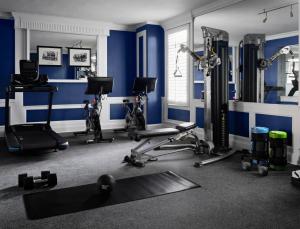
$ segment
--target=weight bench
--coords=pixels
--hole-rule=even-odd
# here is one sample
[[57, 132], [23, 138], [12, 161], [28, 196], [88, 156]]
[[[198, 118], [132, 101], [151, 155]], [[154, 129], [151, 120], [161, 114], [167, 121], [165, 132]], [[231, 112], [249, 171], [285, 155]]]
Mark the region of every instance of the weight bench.
[[[151, 130], [135, 131], [130, 134], [130, 137], [136, 141], [142, 141], [140, 144], [131, 150], [131, 156], [125, 156], [124, 161], [132, 165], [140, 167], [144, 166], [146, 162], [151, 161], [156, 161], [159, 157], [184, 151], [189, 150], [193, 151], [196, 154], [206, 151], [204, 149], [206, 146], [203, 141], [199, 139], [199, 138], [193, 130], [198, 126], [194, 123], [188, 122], [176, 126], [175, 128], [163, 128]], [[168, 136], [166, 139], [148, 147], [142, 149], [143, 146], [150, 143], [152, 138], [158, 137], [162, 137], [164, 136]], [[172, 145], [165, 145], [176, 141], [182, 140], [187, 137], [191, 137], [193, 139], [190, 144], [185, 144], [181, 143]], [[154, 155], [146, 154], [153, 150], [175, 150], [175, 151], [163, 153], [158, 155]]]

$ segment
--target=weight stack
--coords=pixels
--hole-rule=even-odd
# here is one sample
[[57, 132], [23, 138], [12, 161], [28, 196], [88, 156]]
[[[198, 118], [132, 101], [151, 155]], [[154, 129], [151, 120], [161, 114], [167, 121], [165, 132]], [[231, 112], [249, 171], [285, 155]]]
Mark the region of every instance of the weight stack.
[[269, 139], [268, 141], [269, 128], [263, 127], [253, 127], [251, 130], [251, 146], [252, 160], [256, 160], [257, 162], [262, 161], [268, 161], [269, 157], [268, 151], [269, 145], [268, 147]]
[[270, 131], [269, 134], [270, 148], [269, 148], [270, 168], [276, 170], [284, 170], [286, 169], [287, 161], [287, 133], [283, 131]]

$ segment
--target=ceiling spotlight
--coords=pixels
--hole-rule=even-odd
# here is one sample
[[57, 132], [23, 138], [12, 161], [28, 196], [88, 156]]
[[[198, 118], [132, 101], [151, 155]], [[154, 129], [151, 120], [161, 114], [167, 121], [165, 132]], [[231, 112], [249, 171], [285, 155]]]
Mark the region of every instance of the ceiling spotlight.
[[291, 17], [295, 16], [293, 14], [293, 5], [291, 5], [290, 16]]
[[[263, 19], [263, 23], [267, 23], [266, 22], [268, 18], [267, 12], [265, 12], [265, 18]], [[265, 11], [265, 10], [264, 9], [264, 11]]]

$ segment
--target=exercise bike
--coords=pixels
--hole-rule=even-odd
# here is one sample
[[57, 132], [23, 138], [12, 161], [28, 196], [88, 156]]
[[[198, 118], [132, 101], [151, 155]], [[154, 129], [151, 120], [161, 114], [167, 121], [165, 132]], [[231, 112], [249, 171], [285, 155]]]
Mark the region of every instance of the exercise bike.
[[[146, 105], [148, 97], [147, 98], [148, 94], [149, 93], [155, 90], [157, 78], [148, 78], [140, 77], [135, 79], [133, 89], [133, 94], [136, 94], [135, 99], [132, 106], [131, 105], [130, 100], [128, 99], [123, 100], [123, 103], [126, 110], [125, 121], [125, 128], [114, 130], [117, 132], [132, 132], [135, 130], [145, 130], [146, 128], [146, 121], [144, 115], [143, 107]], [[146, 98], [144, 101], [144, 97]]]
[[93, 133], [94, 135], [94, 139], [90, 139], [85, 142], [89, 143], [93, 143], [112, 142], [115, 138], [103, 138], [103, 135], [100, 120], [100, 116], [102, 108], [102, 101], [104, 98], [103, 96], [111, 92], [112, 91], [113, 79], [110, 77], [88, 77], [88, 87], [85, 94], [90, 95], [95, 95], [94, 99], [90, 102], [88, 99], [83, 101], [85, 105], [84, 108], [86, 120], [86, 130], [84, 131], [74, 133], [75, 136], [82, 135], [87, 135]]
[[131, 110], [130, 101], [127, 99], [123, 100], [123, 103], [127, 112], [126, 111], [125, 122], [125, 130], [129, 131], [132, 130], [144, 130], [146, 129], [146, 125], [142, 107], [143, 107], [144, 103], [144, 101], [142, 95], [137, 95], [135, 98], [134, 105], [133, 103], [133, 107]]

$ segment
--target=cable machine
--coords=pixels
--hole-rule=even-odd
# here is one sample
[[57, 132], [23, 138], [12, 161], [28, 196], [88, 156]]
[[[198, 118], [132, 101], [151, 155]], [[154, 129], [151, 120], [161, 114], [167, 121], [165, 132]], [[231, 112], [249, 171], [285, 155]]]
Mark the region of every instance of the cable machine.
[[[271, 66], [274, 61], [278, 59], [282, 55], [286, 55], [290, 54], [294, 60], [294, 54], [292, 51], [290, 46], [283, 47], [277, 51], [267, 60], [264, 56], [264, 48], [266, 40], [265, 38], [265, 34], [247, 34], [241, 42], [240, 41], [239, 50], [243, 49], [243, 53], [239, 52], [239, 58], [242, 57], [242, 63], [240, 70], [240, 73], [242, 73], [241, 81], [242, 89], [238, 94], [240, 99], [245, 102], [257, 102], [261, 103], [264, 102], [265, 92], [276, 90], [282, 90], [282, 87], [270, 86], [265, 85], [264, 72], [267, 68]], [[289, 94], [289, 96], [293, 96], [298, 89], [298, 74], [295, 70], [295, 64], [293, 61], [293, 69], [292, 71], [296, 79], [292, 81], [293, 85], [293, 88]]]
[[[195, 166], [203, 165], [219, 161], [228, 157], [235, 153], [229, 147], [228, 115], [228, 83], [229, 67], [228, 44], [229, 37], [226, 31], [216, 29], [203, 26], [201, 28], [203, 33], [204, 43], [204, 56], [200, 56], [198, 55], [187, 47], [182, 45], [178, 52], [188, 52], [193, 57], [194, 61], [199, 62], [200, 67], [204, 70], [204, 124], [204, 141], [202, 141], [203, 148], [207, 151], [208, 154], [212, 156], [211, 158], [195, 163]], [[179, 70], [176, 68], [174, 74], [177, 78]]]

